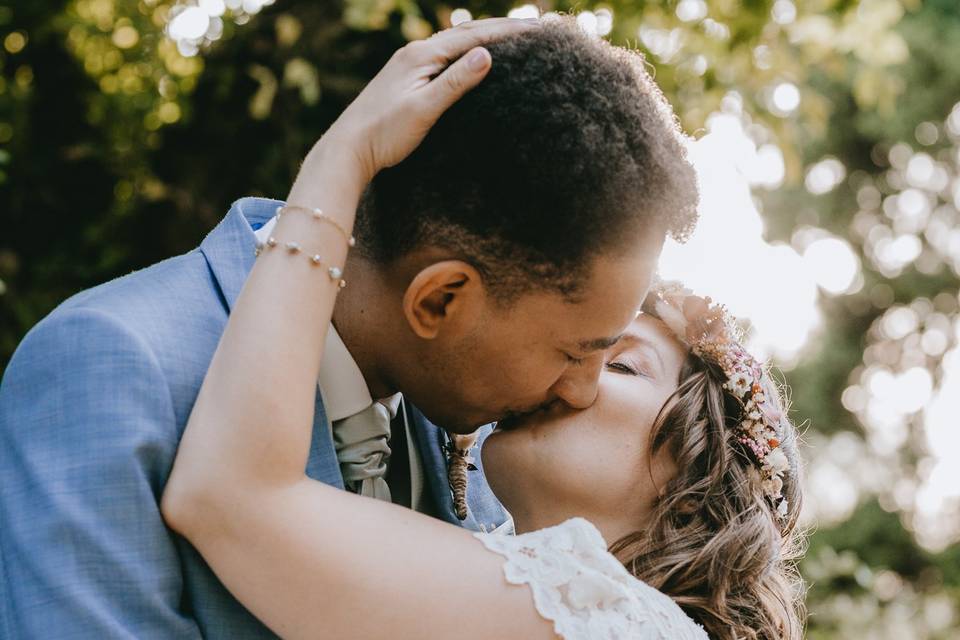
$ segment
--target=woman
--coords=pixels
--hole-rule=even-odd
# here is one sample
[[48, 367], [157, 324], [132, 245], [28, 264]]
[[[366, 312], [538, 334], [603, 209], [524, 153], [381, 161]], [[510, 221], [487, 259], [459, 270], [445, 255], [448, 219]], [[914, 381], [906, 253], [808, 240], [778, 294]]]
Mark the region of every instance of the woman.
[[169, 526], [187, 537], [238, 599], [280, 636], [294, 638], [704, 638], [702, 626], [714, 637], [796, 638], [801, 634], [788, 565], [799, 499], [793, 428], [782, 414], [776, 389], [734, 339], [732, 328], [717, 308], [676, 288], [660, 288], [621, 342], [607, 352], [596, 404], [582, 412], [558, 408], [504, 425], [488, 439], [482, 454], [491, 485], [517, 522], [517, 537], [471, 533], [384, 502], [366, 499], [310, 480], [303, 473], [310, 443], [315, 385], [327, 327], [332, 313], [359, 193], [375, 172], [404, 158], [418, 143], [444, 106], [430, 99], [440, 86], [473, 87], [491, 65], [488, 52], [478, 47], [437, 75], [470, 44], [461, 32], [436, 36], [448, 53], [432, 64], [396, 55], [310, 153], [287, 201], [291, 203], [273, 231], [277, 241], [264, 247], [233, 312], [191, 416], [161, 505]]

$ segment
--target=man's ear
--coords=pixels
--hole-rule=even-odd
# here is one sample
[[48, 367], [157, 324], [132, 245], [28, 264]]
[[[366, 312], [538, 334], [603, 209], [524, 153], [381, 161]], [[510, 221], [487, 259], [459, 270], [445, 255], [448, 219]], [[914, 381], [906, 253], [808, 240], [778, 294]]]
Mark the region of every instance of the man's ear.
[[479, 272], [465, 261], [447, 260], [431, 264], [416, 274], [406, 289], [403, 300], [403, 310], [408, 323], [416, 335], [425, 339], [434, 339], [442, 329], [446, 331], [461, 329], [477, 320], [486, 296], [486, 291]]

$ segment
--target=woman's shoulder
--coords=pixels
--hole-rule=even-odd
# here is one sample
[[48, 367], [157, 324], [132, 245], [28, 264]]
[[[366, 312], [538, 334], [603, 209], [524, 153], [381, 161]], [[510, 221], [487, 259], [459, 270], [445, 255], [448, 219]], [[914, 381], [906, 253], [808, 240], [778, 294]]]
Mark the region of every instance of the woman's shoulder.
[[609, 551], [602, 535], [593, 524], [582, 518], [573, 518], [561, 524], [516, 536], [476, 534], [487, 548], [505, 557], [504, 573], [509, 583], [528, 585], [533, 593], [535, 605], [540, 614], [554, 623], [555, 632], [566, 640], [613, 638], [704, 640], [707, 636], [703, 629], [694, 623], [671, 598], [632, 576]]

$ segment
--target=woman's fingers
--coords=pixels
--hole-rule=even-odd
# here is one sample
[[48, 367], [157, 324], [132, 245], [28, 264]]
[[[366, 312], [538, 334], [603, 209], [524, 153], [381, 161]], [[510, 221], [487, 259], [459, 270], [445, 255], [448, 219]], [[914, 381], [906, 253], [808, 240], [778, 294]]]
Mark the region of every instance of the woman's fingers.
[[507, 18], [494, 18], [465, 23], [438, 33], [423, 43], [422, 55], [430, 56], [430, 61], [449, 65], [423, 89], [426, 115], [432, 125], [444, 112], [465, 94], [481, 82], [489, 70], [492, 62], [490, 53], [481, 45], [499, 38], [541, 26], [540, 20], [522, 20]]
[[482, 44], [538, 27], [540, 21], [503, 18], [468, 22], [438, 33], [428, 39], [411, 42], [396, 53], [327, 132], [326, 137], [340, 139], [358, 159], [359, 175], [368, 180], [383, 168], [393, 166], [405, 158], [421, 141], [443, 112], [482, 80], [491, 67], [491, 55]]
[[467, 51], [496, 39], [534, 28], [538, 28], [543, 24], [537, 19], [490, 18], [476, 21], [469, 21], [437, 33], [423, 42], [431, 46], [423, 51], [431, 57], [430, 61], [450, 63], [458, 59]]
[[435, 121], [451, 106], [465, 94], [481, 82], [491, 67], [491, 55], [484, 47], [475, 47], [448, 67], [425, 88], [425, 114], [430, 121]]

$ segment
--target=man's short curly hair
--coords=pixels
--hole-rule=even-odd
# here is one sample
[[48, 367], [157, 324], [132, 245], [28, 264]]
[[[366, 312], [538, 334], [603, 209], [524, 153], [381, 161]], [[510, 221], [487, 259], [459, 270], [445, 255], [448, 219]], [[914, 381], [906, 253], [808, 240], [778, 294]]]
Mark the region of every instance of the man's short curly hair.
[[538, 286], [574, 298], [597, 254], [632, 250], [645, 240], [660, 240], [665, 233], [683, 239], [695, 225], [698, 196], [695, 174], [687, 158], [685, 140], [670, 106], [646, 70], [643, 56], [583, 33], [571, 17], [546, 22], [543, 28], [488, 44], [494, 65], [485, 79], [442, 116], [419, 147], [404, 161], [379, 173], [365, 191], [358, 212], [357, 233], [362, 256], [385, 265], [422, 246], [440, 247], [477, 268], [496, 298], [512, 297]]

